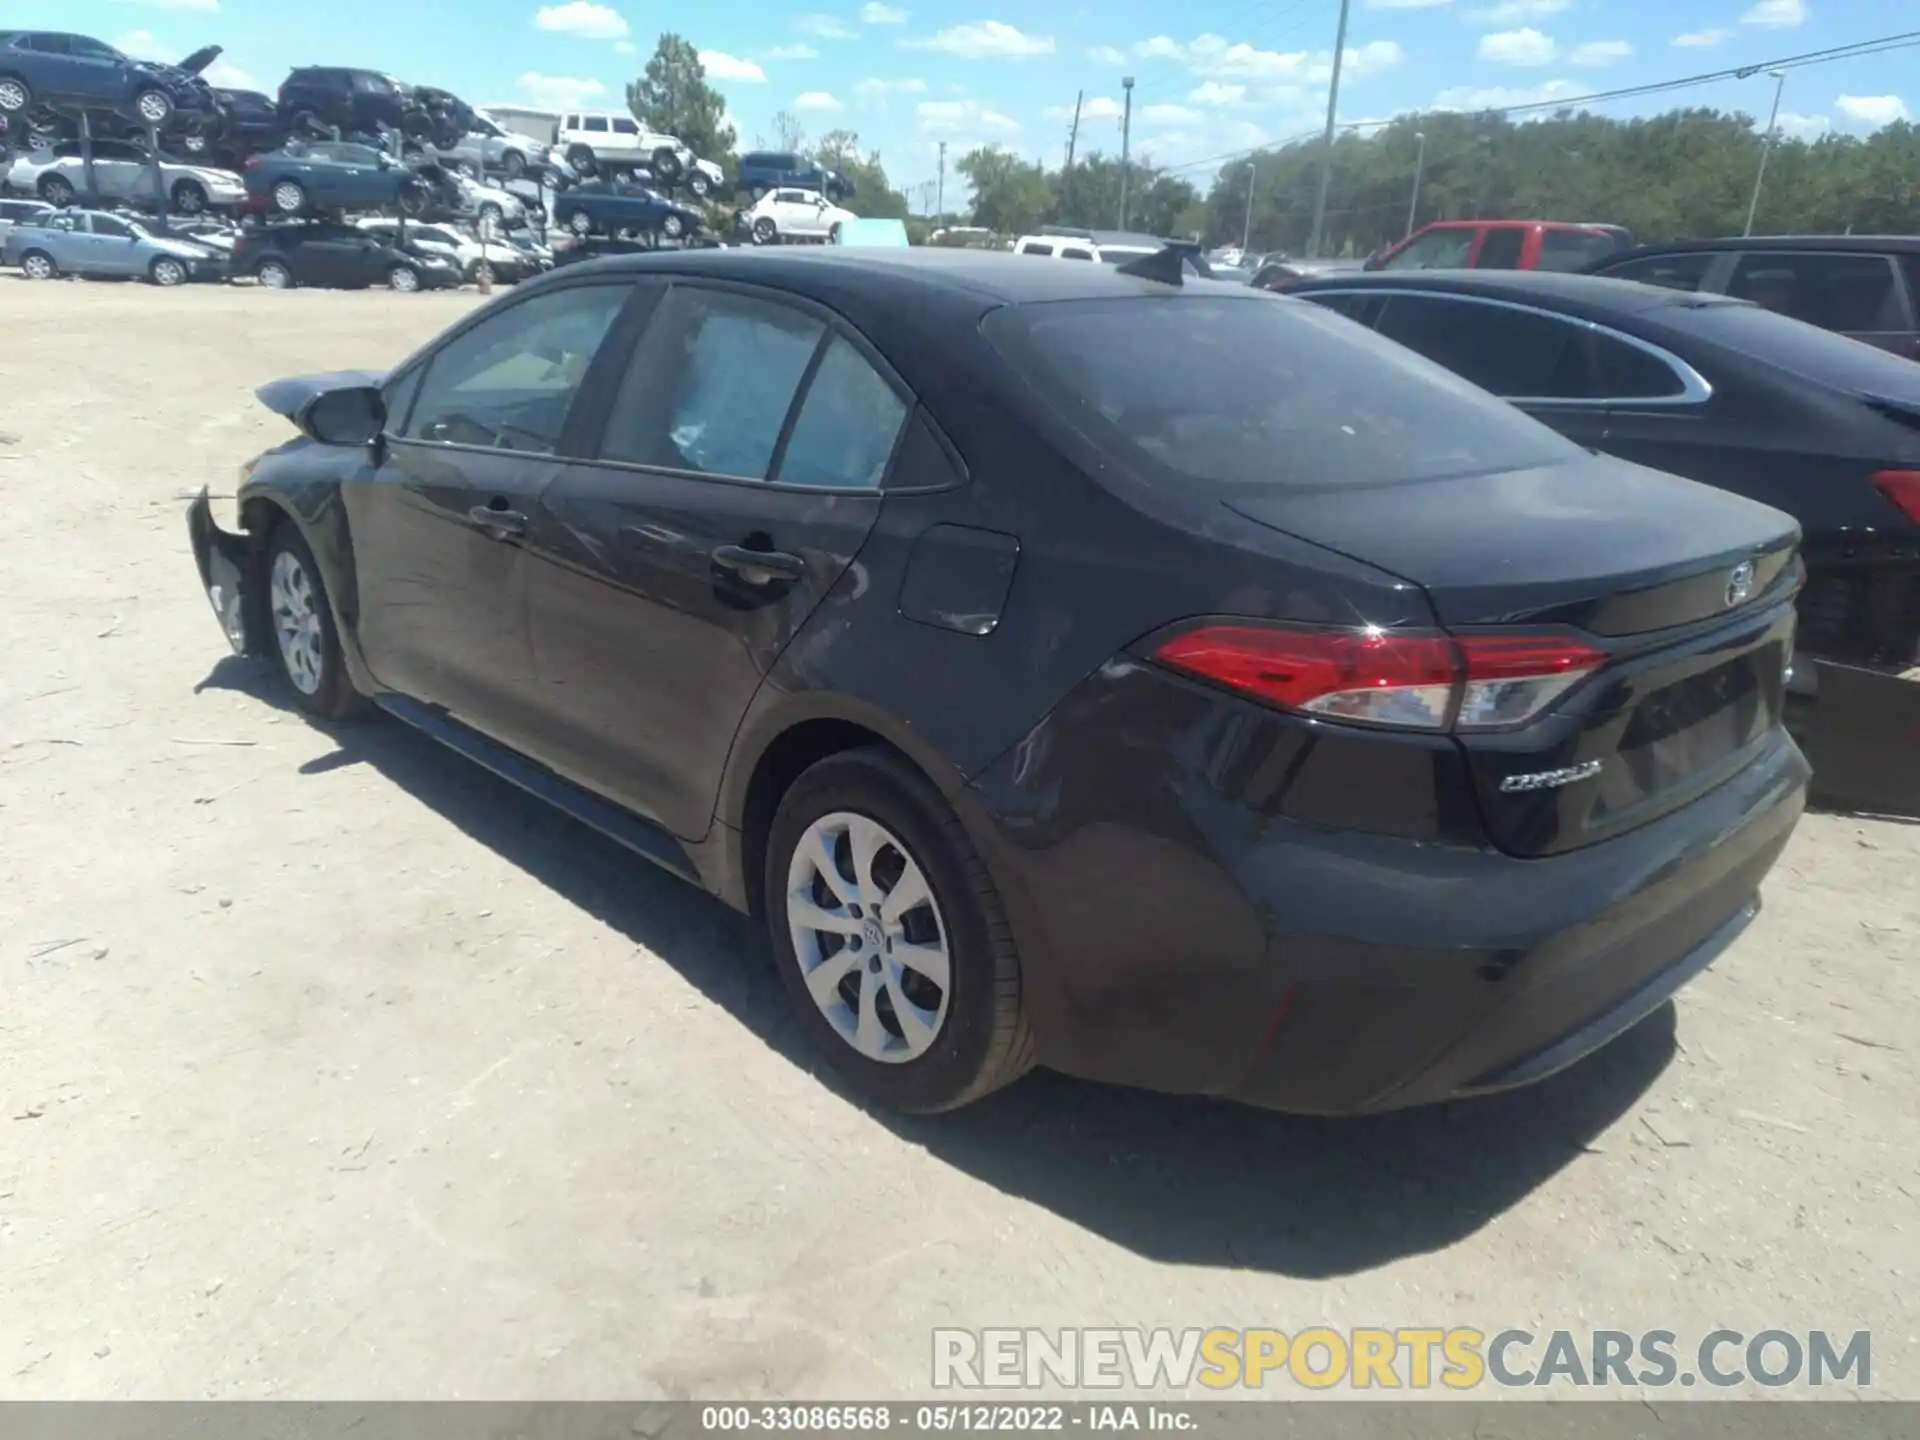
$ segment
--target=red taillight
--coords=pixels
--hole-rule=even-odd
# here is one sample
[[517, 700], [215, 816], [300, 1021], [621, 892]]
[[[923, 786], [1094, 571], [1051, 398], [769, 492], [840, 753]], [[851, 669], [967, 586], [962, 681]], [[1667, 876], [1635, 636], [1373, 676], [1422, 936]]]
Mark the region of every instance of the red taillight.
[[1472, 635], [1460, 638], [1377, 629], [1321, 630], [1225, 623], [1204, 625], [1169, 638], [1154, 651], [1159, 662], [1282, 707], [1320, 717], [1402, 728], [1474, 730], [1507, 727], [1530, 719], [1606, 660], [1602, 652], [1576, 641], [1550, 635]]
[[1912, 522], [1920, 524], [1920, 471], [1908, 470], [1886, 470], [1874, 474], [1871, 478], [1876, 487]]

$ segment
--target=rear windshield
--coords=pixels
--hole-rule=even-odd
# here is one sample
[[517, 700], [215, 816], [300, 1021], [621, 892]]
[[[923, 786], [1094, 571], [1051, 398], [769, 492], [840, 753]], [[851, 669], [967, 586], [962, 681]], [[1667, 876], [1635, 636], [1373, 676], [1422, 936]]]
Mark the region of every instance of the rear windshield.
[[1257, 298], [1156, 297], [1040, 303], [1004, 308], [989, 316], [985, 334], [1010, 363], [1040, 385], [1096, 444], [1143, 458], [1174, 478], [1258, 488], [1317, 489], [1520, 469], [1563, 461], [1577, 450], [1554, 432], [1452, 373], [1318, 305], [1262, 295]]
[[1805, 379], [1849, 392], [1920, 403], [1920, 365], [1895, 354], [1754, 305], [1724, 302], [1670, 307], [1642, 316], [1666, 327], [1733, 349]]

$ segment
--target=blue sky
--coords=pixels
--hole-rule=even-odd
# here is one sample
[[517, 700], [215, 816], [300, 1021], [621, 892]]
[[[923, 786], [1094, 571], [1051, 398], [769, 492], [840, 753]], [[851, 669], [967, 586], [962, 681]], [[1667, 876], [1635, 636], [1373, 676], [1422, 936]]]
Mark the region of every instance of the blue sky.
[[[455, 91], [472, 101], [620, 107], [623, 88], [666, 28], [687, 35], [706, 55], [710, 79], [726, 96], [744, 147], [772, 138], [774, 113], [791, 110], [812, 135], [847, 126], [880, 151], [896, 184], [911, 188], [934, 177], [941, 140], [951, 159], [986, 140], [1059, 164], [1077, 91], [1084, 90], [1081, 150], [1119, 151], [1120, 77], [1135, 76], [1134, 150], [1206, 180], [1205, 158], [1318, 129], [1339, 0], [1197, 0], [1181, 5], [1132, 0], [735, 0], [723, 5], [651, 6], [590, 0], [0, 0], [0, 24], [81, 30], [138, 53], [173, 59], [206, 42], [227, 47], [215, 81], [273, 91], [292, 64], [367, 65]], [[1670, 79], [1920, 28], [1913, 0], [1353, 0], [1340, 112], [1345, 123], [1435, 106], [1478, 109]], [[1792, 134], [1866, 133], [1894, 118], [1920, 118], [1919, 48], [1791, 71], [1781, 123]], [[1693, 102], [1766, 114], [1773, 82], [1759, 76], [1600, 108], [1624, 116]]]

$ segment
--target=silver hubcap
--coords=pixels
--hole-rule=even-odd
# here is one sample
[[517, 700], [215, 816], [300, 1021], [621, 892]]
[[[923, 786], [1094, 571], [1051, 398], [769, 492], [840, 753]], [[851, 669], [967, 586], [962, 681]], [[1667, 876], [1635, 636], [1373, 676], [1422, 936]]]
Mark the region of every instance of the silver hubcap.
[[902, 1064], [923, 1056], [941, 1034], [951, 991], [948, 933], [924, 873], [903, 844], [877, 820], [849, 812], [834, 812], [815, 821], [803, 835], [790, 861], [787, 888], [787, 920], [797, 962], [812, 1000], [845, 1041], [862, 1056], [883, 1063]]
[[285, 183], [276, 187], [273, 193], [276, 206], [284, 211], [291, 212], [300, 209], [304, 198], [303, 193], [298, 186], [290, 183]]
[[26, 258], [22, 265], [23, 272], [28, 278], [37, 280], [49, 278], [52, 273], [52, 265], [45, 257], [34, 255]]
[[141, 97], [138, 103], [138, 108], [141, 118], [149, 122], [156, 123], [167, 118], [170, 110], [169, 102], [163, 97], [150, 91]]
[[259, 279], [262, 284], [270, 288], [285, 288], [290, 274], [279, 264], [268, 264], [259, 270]]
[[281, 551], [275, 558], [270, 577], [270, 600], [275, 631], [286, 674], [301, 694], [314, 695], [321, 686], [323, 669], [323, 639], [321, 621], [310, 580], [300, 560], [289, 551]]
[[176, 262], [162, 260], [155, 266], [154, 279], [163, 286], [178, 284], [184, 277], [184, 272]]
[[22, 109], [26, 106], [28, 98], [27, 93], [17, 81], [0, 81], [0, 110], [15, 111]]
[[412, 271], [404, 269], [396, 269], [390, 277], [391, 289], [406, 292], [416, 290], [418, 283], [417, 278]]

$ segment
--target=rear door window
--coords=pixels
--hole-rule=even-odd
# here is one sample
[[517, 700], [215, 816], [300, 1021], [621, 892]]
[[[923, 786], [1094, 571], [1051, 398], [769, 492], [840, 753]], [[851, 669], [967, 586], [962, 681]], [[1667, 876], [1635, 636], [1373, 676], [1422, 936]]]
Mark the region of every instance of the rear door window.
[[1715, 261], [1720, 258], [1718, 252], [1695, 252], [1665, 255], [1653, 255], [1625, 261], [1605, 268], [1602, 272], [1606, 277], [1634, 281], [1687, 292], [1699, 292]]
[[609, 121], [604, 117], [587, 117], [584, 123], [584, 130], [590, 133], [607, 133], [609, 129]]
[[635, 120], [615, 118], [612, 122], [613, 132], [625, 136], [637, 136], [640, 132]]
[[1462, 297], [1393, 295], [1376, 327], [1379, 333], [1407, 346], [1493, 394], [1516, 398], [1593, 398], [1581, 328], [1558, 317]]
[[878, 488], [908, 414], [906, 403], [851, 342], [838, 335], [829, 342], [808, 386], [781, 458], [776, 478], [782, 483], [824, 487]]
[[1664, 360], [1613, 335], [1594, 333], [1589, 335], [1593, 390], [1598, 395], [1611, 400], [1668, 399], [1682, 395], [1686, 388], [1679, 374]]
[[1845, 253], [1748, 253], [1740, 255], [1728, 285], [1728, 294], [1753, 301], [1770, 310], [1831, 330], [1854, 333], [1904, 329], [1891, 259], [1884, 255]]
[[1489, 269], [1519, 269], [1527, 232], [1515, 227], [1496, 227], [1485, 231], [1474, 268]]
[[988, 317], [984, 332], [1000, 353], [1048, 399], [1061, 420], [1106, 452], [1139, 462], [1150, 481], [1232, 488], [1318, 489], [1524, 468], [1559, 461], [1578, 451], [1553, 431], [1421, 357], [1311, 304], [1263, 295], [1239, 297], [1150, 297], [1005, 306]]
[[1299, 293], [1299, 298], [1321, 306], [1369, 328], [1377, 322], [1384, 301], [1382, 297], [1355, 292], [1328, 292], [1308, 291]]
[[1619, 248], [1618, 242], [1608, 234], [1548, 229], [1542, 233], [1537, 268], [1544, 271], [1569, 272], [1579, 271], [1601, 260]]

